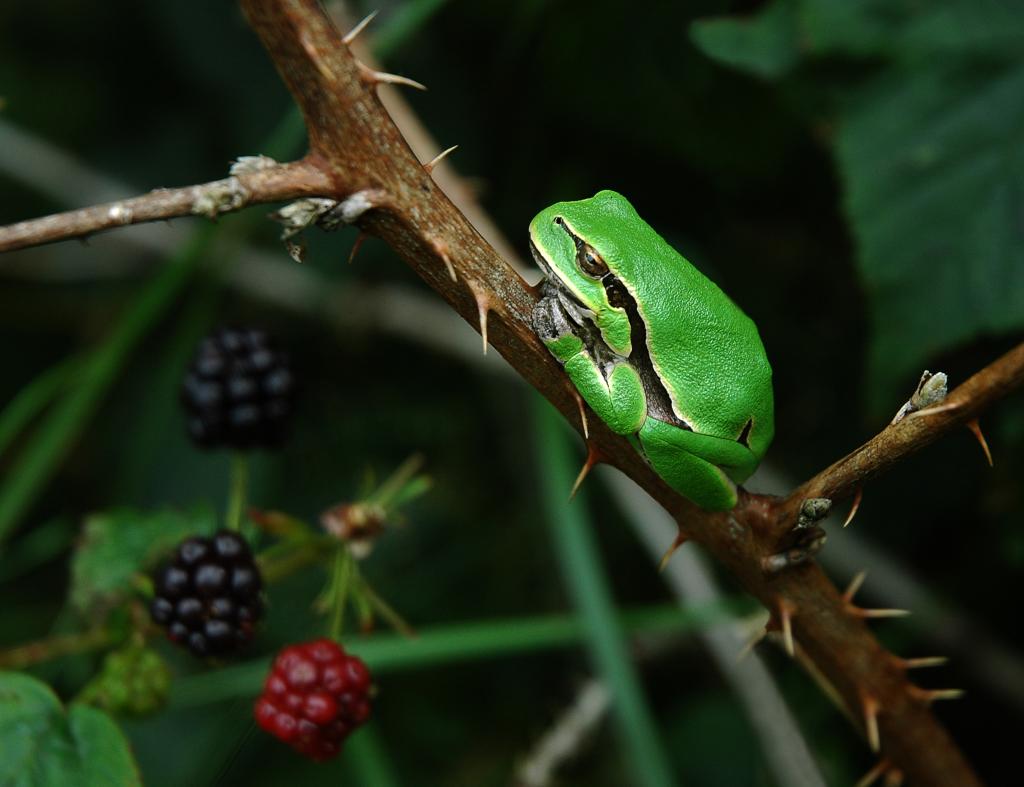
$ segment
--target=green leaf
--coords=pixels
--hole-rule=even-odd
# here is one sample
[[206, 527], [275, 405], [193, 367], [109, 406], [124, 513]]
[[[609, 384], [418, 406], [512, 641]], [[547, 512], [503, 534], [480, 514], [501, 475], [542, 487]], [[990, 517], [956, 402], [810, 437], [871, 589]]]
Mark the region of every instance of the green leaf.
[[631, 763], [634, 782], [645, 787], [666, 787], [675, 783], [671, 761], [663, 745], [654, 714], [628, 648], [624, 630], [620, 625], [609, 579], [603, 567], [592, 522], [588, 520], [583, 493], [570, 504], [566, 490], [571, 488], [575, 472], [563, 420], [546, 401], [535, 395], [532, 399], [534, 429], [541, 500], [562, 574], [581, 621], [589, 654], [596, 670], [609, 690], [614, 720], [625, 752]]
[[790, 0], [782, 0], [768, 6], [759, 14], [743, 18], [723, 18], [699, 20], [690, 25], [690, 36], [696, 46], [710, 57], [738, 69], [769, 79], [777, 78], [789, 72], [799, 58], [797, 35], [797, 6]]
[[911, 390], [923, 366], [939, 352], [982, 334], [995, 335], [1024, 327], [1024, 148], [1019, 141], [1024, 123], [1024, 62], [1001, 68], [937, 69], [886, 72], [861, 89], [843, 116], [836, 151], [845, 186], [845, 208], [858, 242], [858, 264], [869, 295], [872, 335], [868, 366], [873, 410], [880, 408], [894, 390]]
[[116, 787], [142, 784], [126, 741], [117, 725], [103, 712], [84, 705], [73, 704], [65, 711], [57, 697], [47, 685], [24, 673], [0, 672], [0, 753], [0, 783], [6, 787], [62, 787], [67, 784], [82, 787]]
[[208, 508], [201, 508], [187, 513], [171, 510], [144, 512], [128, 509], [118, 509], [90, 516], [86, 521], [82, 537], [73, 559], [70, 598], [72, 605], [83, 612], [101, 603], [113, 603], [131, 591], [133, 577], [137, 572], [151, 570], [181, 539], [194, 534], [208, 535], [217, 529], [218, 523], [214, 512]]
[[776, 0], [752, 16], [703, 19], [691, 24], [690, 35], [696, 46], [708, 56], [724, 64], [769, 79], [786, 75], [799, 60], [824, 57], [900, 61], [927, 66], [935, 62], [926, 59], [974, 52], [988, 57], [1016, 55], [1024, 44], [1024, 16], [1016, 6], [997, 0], [942, 0], [924, 5], [914, 0]]
[[1024, 327], [1024, 151], [1019, 140], [1024, 121], [1024, 14], [997, 0], [943, 0], [922, 5], [911, 0], [778, 0], [752, 19], [703, 22], [694, 28], [694, 39], [707, 54], [733, 66], [764, 76], [781, 76], [787, 42], [798, 41], [801, 57], [860, 58], [868, 65], [852, 83], [838, 84], [827, 71], [822, 79], [807, 68], [800, 78], [818, 79], [837, 96], [839, 109], [834, 151], [844, 186], [844, 209], [856, 240], [857, 262], [867, 295], [872, 336], [868, 354], [869, 409], [878, 414], [913, 387], [921, 371], [939, 354], [979, 336], [1004, 334]]

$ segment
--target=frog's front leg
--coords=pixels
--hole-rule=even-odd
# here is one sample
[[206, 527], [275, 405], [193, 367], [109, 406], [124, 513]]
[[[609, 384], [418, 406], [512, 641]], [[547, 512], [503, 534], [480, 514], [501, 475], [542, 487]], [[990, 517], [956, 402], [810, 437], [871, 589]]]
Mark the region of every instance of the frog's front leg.
[[566, 307], [555, 292], [548, 290], [536, 306], [533, 315], [534, 328], [553, 356], [561, 362], [580, 395], [613, 431], [620, 434], [633, 434], [639, 430], [647, 415], [646, 399], [640, 376], [621, 356], [617, 356], [605, 347], [596, 334], [596, 328], [592, 331], [572, 318]]

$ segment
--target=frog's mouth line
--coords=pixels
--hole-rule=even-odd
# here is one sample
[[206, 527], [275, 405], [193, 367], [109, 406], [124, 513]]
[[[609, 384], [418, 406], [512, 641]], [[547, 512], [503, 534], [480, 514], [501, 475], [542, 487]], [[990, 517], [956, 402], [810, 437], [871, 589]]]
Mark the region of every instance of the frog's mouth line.
[[577, 320], [586, 319], [593, 323], [594, 314], [591, 308], [584, 304], [574, 292], [563, 282], [549, 262], [538, 249], [532, 240], [529, 240], [529, 246], [533, 259], [544, 275], [549, 286], [553, 288], [559, 299], [566, 308]]

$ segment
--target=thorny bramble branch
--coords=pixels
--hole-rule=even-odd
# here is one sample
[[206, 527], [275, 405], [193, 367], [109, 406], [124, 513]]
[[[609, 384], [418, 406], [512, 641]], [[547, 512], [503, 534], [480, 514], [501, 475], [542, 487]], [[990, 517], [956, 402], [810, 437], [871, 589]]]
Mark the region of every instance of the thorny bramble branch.
[[189, 215], [197, 215], [211, 218], [255, 204], [294, 199], [329, 192], [330, 186], [319, 168], [305, 161], [279, 165], [264, 159], [269, 164], [248, 169], [244, 166], [234, 168], [231, 177], [209, 183], [178, 188], [158, 189], [141, 196], [26, 221], [0, 228], [0, 252], [14, 250], [74, 238], [84, 237], [113, 228]]
[[787, 497], [787, 504], [795, 509], [805, 498], [828, 497], [834, 502], [849, 495], [866, 481], [889, 468], [910, 454], [928, 445], [956, 426], [968, 424], [990, 405], [1024, 383], [1024, 344], [1020, 344], [962, 383], [940, 405], [920, 411], [888, 427], [862, 446], [805, 482]]
[[[311, 151], [301, 162], [246, 176], [247, 200], [225, 202], [224, 211], [252, 203], [317, 196], [359, 207], [344, 219], [383, 239], [466, 320], [480, 330], [526, 381], [543, 393], [580, 430], [582, 412], [574, 390], [532, 330], [530, 315], [537, 295], [479, 234], [438, 188], [408, 146], [375, 95], [376, 84], [394, 80], [359, 64], [316, 0], [241, 0], [241, 6], [305, 116]], [[947, 400], [954, 408], [900, 422], [782, 499], [742, 492], [739, 506], [727, 513], [701, 511], [667, 487], [628, 444], [592, 415], [587, 440], [589, 460], [612, 463], [647, 491], [675, 517], [682, 532], [708, 549], [773, 614], [773, 623], [834, 690], [873, 747], [884, 753], [885, 762], [915, 783], [963, 787], [980, 782], [929, 708], [930, 701], [942, 697], [911, 685], [906, 670], [915, 664], [888, 653], [871, 633], [850, 594], [841, 594], [813, 562], [775, 575], [765, 574], [761, 560], [778, 549], [780, 536], [791, 525], [802, 500], [810, 496], [842, 497], [907, 454], [969, 419], [1024, 380], [1024, 344], [964, 383]], [[116, 226], [108, 205], [0, 229], [0, 250], [38, 244]], [[132, 201], [132, 218], [139, 221], [223, 210], [196, 211], [195, 195], [186, 188], [161, 205], [156, 193]]]

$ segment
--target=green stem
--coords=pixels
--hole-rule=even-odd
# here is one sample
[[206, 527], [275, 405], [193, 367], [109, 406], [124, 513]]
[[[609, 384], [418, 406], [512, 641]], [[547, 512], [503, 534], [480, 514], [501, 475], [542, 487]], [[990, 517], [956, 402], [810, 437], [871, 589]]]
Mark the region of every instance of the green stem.
[[331, 617], [329, 631], [329, 637], [335, 641], [339, 641], [343, 630], [344, 612], [349, 588], [351, 583], [353, 564], [348, 548], [342, 544], [336, 551], [331, 581]]
[[372, 587], [365, 579], [360, 579], [359, 588], [361, 593], [369, 604], [371, 608], [381, 615], [388, 624], [398, 632], [404, 636], [412, 638], [416, 636], [415, 631], [399, 614], [396, 610], [387, 603]]
[[[522, 654], [578, 645], [585, 638], [585, 629], [579, 617], [561, 614], [531, 617], [517, 616], [421, 629], [415, 639], [409, 639], [395, 632], [353, 638], [345, 647], [362, 658], [375, 673], [430, 669], [439, 666], [496, 658], [511, 658]], [[726, 598], [689, 607], [684, 610], [673, 604], [627, 610], [615, 619], [626, 632], [633, 635], [678, 635], [730, 622], [740, 615], [753, 611], [748, 598]], [[266, 675], [267, 660], [259, 659], [248, 663], [225, 667], [214, 672], [194, 674], [176, 679], [172, 699], [173, 707], [186, 707], [249, 696], [258, 691]]]
[[230, 487], [226, 523], [228, 529], [236, 531], [241, 529], [247, 498], [249, 468], [247, 455], [241, 452], [236, 452], [231, 458]]
[[394, 502], [394, 498], [413, 480], [423, 463], [422, 455], [415, 454], [407, 459], [374, 491], [366, 497], [365, 503], [378, 505], [385, 509], [391, 507]]
[[35, 664], [64, 656], [100, 649], [114, 644], [117, 638], [109, 629], [101, 628], [72, 634], [55, 636], [22, 645], [0, 652], [0, 669], [24, 669]]
[[37, 376], [19, 391], [0, 413], [0, 454], [1, 456], [33, 418], [55, 399], [82, 364], [82, 357], [72, 356], [56, 363]]
[[595, 668], [611, 692], [614, 722], [636, 784], [646, 787], [665, 787], [675, 784], [674, 774], [641, 682], [630, 656], [623, 629], [619, 623], [607, 575], [603, 568], [592, 525], [587, 516], [584, 495], [578, 495], [570, 505], [566, 494], [572, 485], [575, 469], [565, 434], [565, 424], [548, 403], [535, 395], [533, 403], [534, 434], [537, 445], [539, 476], [542, 503], [546, 511], [550, 534], [561, 566], [563, 578], [573, 599], [584, 629], [586, 644]]
[[271, 583], [289, 576], [309, 564], [320, 561], [332, 549], [337, 547], [338, 541], [334, 537], [323, 535], [308, 535], [300, 538], [293, 538], [281, 541], [261, 551], [256, 558], [264, 581]]
[[11, 465], [11, 469], [0, 488], [0, 541], [7, 537], [50, 478], [65, 454], [78, 438], [129, 357], [148, 332], [181, 292], [216, 230], [215, 225], [208, 225], [193, 235], [171, 260], [147, 285], [131, 303], [102, 345], [88, 354], [76, 376], [76, 384], [55, 403]]
[[350, 783], [378, 787], [396, 787], [400, 784], [392, 765], [392, 760], [389, 756], [373, 724], [358, 731], [346, 745], [346, 755], [344, 759], [353, 777]]

